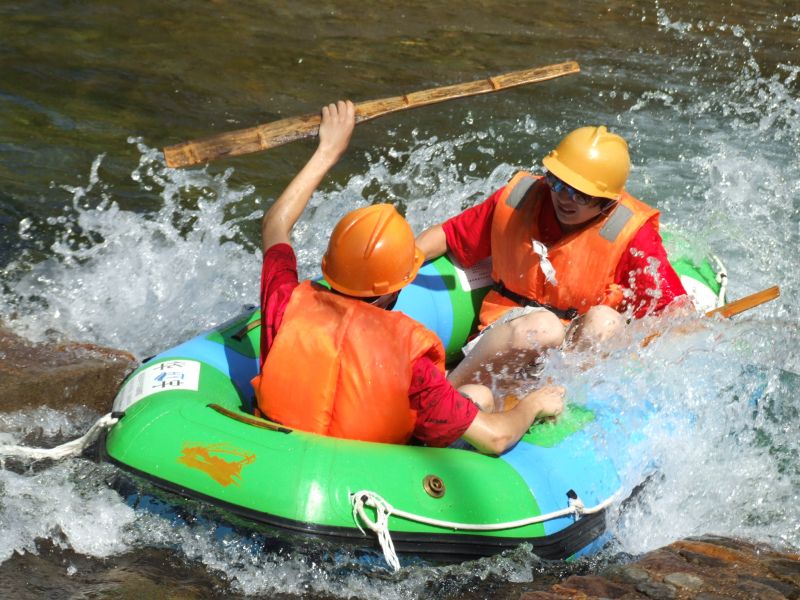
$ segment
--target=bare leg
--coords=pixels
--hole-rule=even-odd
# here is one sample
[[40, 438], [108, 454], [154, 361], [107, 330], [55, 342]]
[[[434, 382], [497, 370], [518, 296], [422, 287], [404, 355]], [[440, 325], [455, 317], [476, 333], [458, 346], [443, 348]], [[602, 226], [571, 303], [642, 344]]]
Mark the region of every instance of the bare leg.
[[515, 375], [532, 363], [547, 349], [561, 345], [564, 340], [565, 331], [562, 322], [550, 311], [537, 311], [494, 326], [483, 335], [469, 354], [448, 376], [448, 380], [456, 387], [471, 383], [478, 383], [492, 387], [498, 375], [502, 374]]
[[568, 342], [575, 350], [582, 351], [594, 346], [605, 343], [609, 340], [619, 336], [625, 325], [625, 318], [619, 313], [610, 307], [602, 305], [596, 305], [591, 308], [571, 325], [568, 335]]

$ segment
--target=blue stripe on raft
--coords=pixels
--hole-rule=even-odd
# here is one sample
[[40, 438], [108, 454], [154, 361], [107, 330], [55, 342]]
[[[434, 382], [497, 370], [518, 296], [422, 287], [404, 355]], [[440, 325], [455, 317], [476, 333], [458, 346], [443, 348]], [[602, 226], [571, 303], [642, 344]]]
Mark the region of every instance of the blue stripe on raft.
[[[595, 440], [583, 430], [571, 435], [556, 446], [547, 448], [522, 442], [502, 456], [522, 477], [533, 493], [543, 514], [562, 510], [569, 507], [568, 491], [574, 490], [586, 507], [592, 507], [608, 499], [618, 491], [620, 482], [612, 461], [599, 455]], [[568, 516], [543, 522], [545, 532], [549, 535], [558, 532], [574, 522], [574, 517]]]
[[431, 261], [422, 266], [413, 282], [402, 290], [394, 310], [400, 311], [421, 323], [436, 333], [446, 349], [449, 345], [453, 330], [453, 308], [446, 282]]
[[[550, 449], [522, 442], [501, 457], [512, 465], [529, 486], [544, 514], [569, 507], [567, 492], [573, 489], [587, 508], [595, 506], [613, 496], [622, 486], [617, 465], [623, 465], [642, 474], [653, 469], [646, 455], [637, 451], [637, 444], [643, 437], [642, 429], [653, 415], [653, 409], [646, 401], [633, 405], [628, 403], [623, 414], [611, 407], [625, 405], [619, 397], [595, 393], [589, 395], [584, 406], [595, 414], [595, 419]], [[544, 522], [546, 534], [553, 534], [575, 521], [572, 516]]]
[[259, 366], [258, 359], [245, 356], [219, 343], [207, 339], [207, 334], [203, 334], [177, 346], [152, 358], [151, 361], [156, 361], [179, 357], [184, 358], [192, 358], [205, 363], [215, 368], [231, 379], [239, 391], [247, 398], [253, 397], [253, 391], [249, 381], [258, 374]]

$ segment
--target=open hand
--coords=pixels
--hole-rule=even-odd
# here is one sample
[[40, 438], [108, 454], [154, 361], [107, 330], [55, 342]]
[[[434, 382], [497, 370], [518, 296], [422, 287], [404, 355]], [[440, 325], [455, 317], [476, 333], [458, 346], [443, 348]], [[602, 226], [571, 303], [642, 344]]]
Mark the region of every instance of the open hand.
[[554, 417], [562, 413], [564, 408], [564, 403], [565, 387], [554, 385], [547, 385], [528, 394], [524, 399], [524, 401], [534, 402], [539, 408], [538, 417]]
[[355, 124], [355, 107], [351, 100], [345, 101], [341, 100], [336, 103], [332, 103], [322, 108], [322, 117], [319, 132], [319, 141], [318, 152], [333, 163], [337, 162], [345, 151], [350, 141]]

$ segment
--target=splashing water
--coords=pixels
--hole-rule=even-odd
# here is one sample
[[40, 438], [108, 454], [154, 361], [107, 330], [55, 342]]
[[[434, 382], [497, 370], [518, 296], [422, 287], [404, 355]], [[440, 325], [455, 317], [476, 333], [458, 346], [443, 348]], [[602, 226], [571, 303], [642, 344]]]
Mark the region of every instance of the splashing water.
[[[72, 197], [64, 216], [48, 219], [48, 225], [59, 227], [60, 235], [50, 248], [51, 257], [35, 265], [25, 264], [25, 256], [6, 267], [5, 273], [24, 272], [13, 284], [14, 294], [0, 300], [1, 311], [14, 316], [15, 327], [34, 339], [49, 331], [66, 338], [92, 341], [146, 355], [215, 324], [221, 315], [233, 314], [257, 298], [258, 252], [252, 244], [240, 240], [239, 223], [259, 217], [259, 213], [229, 218], [229, 208], [244, 199], [259, 204], [252, 187], [233, 189], [228, 185], [229, 172], [212, 177], [202, 171], [176, 171], [165, 168], [156, 157], [157, 152], [132, 139], [141, 152], [140, 164], [130, 175], [144, 190], [159, 189], [162, 205], [142, 214], [121, 209], [101, 179], [102, 155], [93, 162], [87, 187], [61, 186]], [[35, 226], [26, 221], [25, 235], [34, 236]]]

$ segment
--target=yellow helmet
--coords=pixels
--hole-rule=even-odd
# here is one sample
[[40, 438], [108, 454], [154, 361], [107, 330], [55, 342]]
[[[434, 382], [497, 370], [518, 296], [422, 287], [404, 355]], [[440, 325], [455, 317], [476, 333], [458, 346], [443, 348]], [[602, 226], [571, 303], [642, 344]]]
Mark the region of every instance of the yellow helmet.
[[384, 295], [401, 289], [412, 281], [424, 261], [424, 254], [415, 244], [415, 237], [408, 222], [389, 204], [377, 204], [350, 212], [341, 219], [332, 232], [326, 252], [322, 260], [322, 274], [333, 289], [351, 296], [364, 297]]
[[623, 138], [618, 135], [609, 132], [605, 126], [594, 127], [590, 126], [576, 129], [563, 138], [556, 148], [547, 155], [542, 161], [547, 170], [569, 185], [588, 195], [617, 200], [622, 192], [630, 170], [630, 161], [627, 144]]

